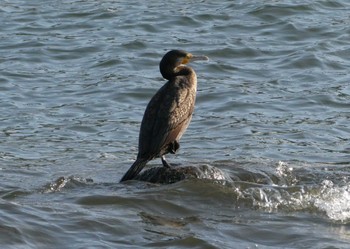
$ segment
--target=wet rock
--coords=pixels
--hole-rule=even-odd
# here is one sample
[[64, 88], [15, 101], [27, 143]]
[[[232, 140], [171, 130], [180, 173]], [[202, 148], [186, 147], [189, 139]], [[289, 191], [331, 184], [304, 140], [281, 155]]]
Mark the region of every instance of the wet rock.
[[135, 180], [151, 182], [151, 183], [168, 184], [177, 182], [182, 180], [189, 179], [204, 179], [226, 181], [232, 181], [228, 175], [218, 168], [212, 166], [206, 165], [201, 165], [197, 166], [180, 166], [168, 168], [164, 167], [154, 167], [146, 170], [140, 173], [135, 179]]

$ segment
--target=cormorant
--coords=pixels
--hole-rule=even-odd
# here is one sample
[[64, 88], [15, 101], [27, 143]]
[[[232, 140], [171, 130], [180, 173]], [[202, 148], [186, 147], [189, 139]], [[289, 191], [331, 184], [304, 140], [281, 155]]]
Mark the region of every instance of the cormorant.
[[162, 76], [169, 81], [162, 86], [152, 98], [146, 108], [141, 125], [139, 137], [138, 154], [136, 160], [122, 178], [121, 182], [135, 178], [150, 160], [160, 157], [164, 167], [170, 167], [164, 156], [165, 154], [170, 153], [175, 154], [180, 146], [179, 141], [190, 123], [194, 107], [196, 95], [197, 83], [196, 73], [192, 68], [184, 65], [192, 61], [199, 60], [208, 60], [207, 56], [196, 56], [181, 50], [172, 50], [165, 54], [160, 63], [160, 71]]

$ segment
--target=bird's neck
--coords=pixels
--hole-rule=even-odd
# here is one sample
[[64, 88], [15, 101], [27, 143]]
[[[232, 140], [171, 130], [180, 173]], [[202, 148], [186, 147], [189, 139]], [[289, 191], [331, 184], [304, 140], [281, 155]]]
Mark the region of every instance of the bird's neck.
[[181, 65], [176, 68], [175, 67], [176, 74], [175, 72], [175, 76], [185, 76], [187, 79], [188, 80], [184, 81], [187, 86], [195, 90], [196, 92], [197, 84], [197, 77], [195, 71], [190, 67], [188, 67], [184, 65]]
[[181, 65], [177, 67], [174, 70], [175, 77], [176, 76], [188, 76], [192, 74], [196, 74], [195, 73], [193, 69], [189, 67], [184, 65]]
[[184, 65], [180, 65], [174, 68], [166, 68], [162, 67], [160, 68], [161, 73], [164, 78], [169, 80], [177, 76], [189, 76], [193, 77], [193, 75], [196, 76], [194, 70], [191, 68], [187, 66]]

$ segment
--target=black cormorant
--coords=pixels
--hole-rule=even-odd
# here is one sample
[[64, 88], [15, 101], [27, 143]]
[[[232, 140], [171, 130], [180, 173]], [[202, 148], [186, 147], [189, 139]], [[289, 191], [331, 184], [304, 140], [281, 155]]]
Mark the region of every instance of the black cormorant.
[[196, 73], [192, 68], [184, 65], [192, 61], [199, 60], [208, 60], [207, 56], [196, 56], [181, 50], [172, 50], [165, 54], [160, 63], [160, 71], [162, 76], [169, 81], [162, 86], [152, 98], [146, 108], [141, 125], [139, 137], [138, 154], [136, 160], [120, 181], [130, 180], [136, 177], [149, 160], [160, 157], [164, 167], [170, 167], [164, 156], [165, 154], [170, 153], [174, 154], [179, 148], [179, 141], [190, 123], [194, 107], [196, 95], [197, 83]]

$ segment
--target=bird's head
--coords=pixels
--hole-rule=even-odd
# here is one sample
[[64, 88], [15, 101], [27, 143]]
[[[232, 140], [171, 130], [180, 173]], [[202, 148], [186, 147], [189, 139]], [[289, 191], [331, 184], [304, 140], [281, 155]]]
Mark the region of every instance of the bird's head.
[[207, 56], [197, 56], [182, 50], [171, 50], [164, 55], [160, 63], [160, 71], [163, 77], [167, 79], [171, 79], [169, 78], [176, 72], [176, 68], [182, 65], [188, 64], [189, 63], [193, 61], [205, 60], [209, 60]]

